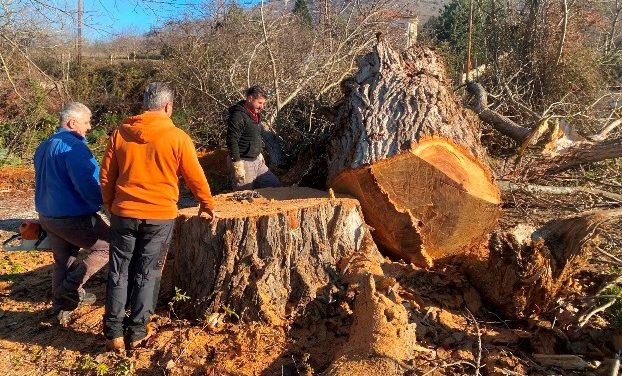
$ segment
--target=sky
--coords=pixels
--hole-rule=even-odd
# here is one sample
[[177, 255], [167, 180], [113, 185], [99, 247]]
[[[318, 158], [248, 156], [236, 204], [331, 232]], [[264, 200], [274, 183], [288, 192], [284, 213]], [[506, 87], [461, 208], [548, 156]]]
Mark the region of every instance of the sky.
[[105, 40], [116, 34], [128, 33], [133, 34], [140, 34], [148, 31], [153, 27], [161, 26], [166, 20], [187, 16], [197, 16], [209, 10], [206, 0], [83, 0], [84, 18], [84, 35], [86, 40]]

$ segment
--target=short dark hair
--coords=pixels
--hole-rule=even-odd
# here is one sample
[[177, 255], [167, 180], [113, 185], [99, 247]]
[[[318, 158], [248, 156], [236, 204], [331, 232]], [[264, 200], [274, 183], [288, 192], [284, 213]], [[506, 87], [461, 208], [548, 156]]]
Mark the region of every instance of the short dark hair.
[[246, 91], [246, 97], [250, 96], [254, 98], [259, 98], [257, 97], [266, 98], [267, 100], [268, 96], [267, 93], [262, 87], [258, 86], [250, 86]]

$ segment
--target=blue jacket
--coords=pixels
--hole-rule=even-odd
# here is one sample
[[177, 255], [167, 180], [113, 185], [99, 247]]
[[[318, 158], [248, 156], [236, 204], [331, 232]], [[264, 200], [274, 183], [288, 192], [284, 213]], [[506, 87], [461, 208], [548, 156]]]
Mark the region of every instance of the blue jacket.
[[62, 217], [88, 215], [97, 212], [102, 207], [102, 199], [99, 181], [99, 166], [92, 153], [88, 147], [84, 138], [64, 128], [59, 128], [54, 134], [40, 144], [35, 153], [34, 159], [35, 171], [35, 206], [38, 213], [47, 217]]

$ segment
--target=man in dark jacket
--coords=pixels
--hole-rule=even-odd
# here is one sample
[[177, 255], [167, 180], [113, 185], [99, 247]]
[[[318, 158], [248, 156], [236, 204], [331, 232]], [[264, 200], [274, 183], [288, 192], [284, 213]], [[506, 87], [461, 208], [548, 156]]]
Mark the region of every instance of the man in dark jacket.
[[264, 107], [267, 97], [265, 91], [258, 86], [253, 86], [246, 90], [246, 100], [241, 101], [229, 108], [229, 116], [227, 126], [227, 145], [229, 150], [232, 175], [233, 190], [244, 190], [280, 186], [279, 180], [267, 167], [261, 153], [262, 149], [261, 130], [261, 117], [260, 112]]
[[[55, 133], [39, 145], [34, 155], [35, 177], [35, 205], [42, 226], [46, 231], [53, 251], [54, 263], [52, 278], [53, 305], [52, 312], [63, 326], [69, 323], [71, 312], [81, 304], [95, 303], [95, 296], [84, 291], [82, 285], [108, 262], [109, 242], [109, 227], [97, 213], [101, 209], [102, 199], [99, 181], [99, 165], [86, 144], [85, 136], [90, 127], [91, 112], [84, 104], [73, 102], [67, 104], [60, 113], [60, 125]], [[81, 247], [91, 252], [81, 261], [76, 260]]]

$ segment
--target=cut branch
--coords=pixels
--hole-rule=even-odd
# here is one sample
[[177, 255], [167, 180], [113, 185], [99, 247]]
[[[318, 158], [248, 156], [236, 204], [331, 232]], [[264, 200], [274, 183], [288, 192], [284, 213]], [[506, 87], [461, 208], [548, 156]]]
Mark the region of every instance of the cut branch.
[[509, 118], [489, 109], [487, 101], [487, 94], [484, 88], [478, 83], [471, 81], [467, 83], [467, 91], [475, 98], [475, 104], [466, 107], [474, 111], [479, 116], [481, 120], [490, 125], [503, 134], [518, 142], [522, 142], [529, 134], [530, 130], [517, 124]]
[[539, 193], [561, 195], [572, 195], [581, 192], [592, 194], [607, 198], [622, 203], [622, 195], [594, 188], [580, 186], [576, 187], [568, 187], [546, 186], [522, 183], [517, 183], [505, 180], [505, 181], [498, 181], [499, 188], [504, 192], [511, 192], [520, 191], [528, 193]]

